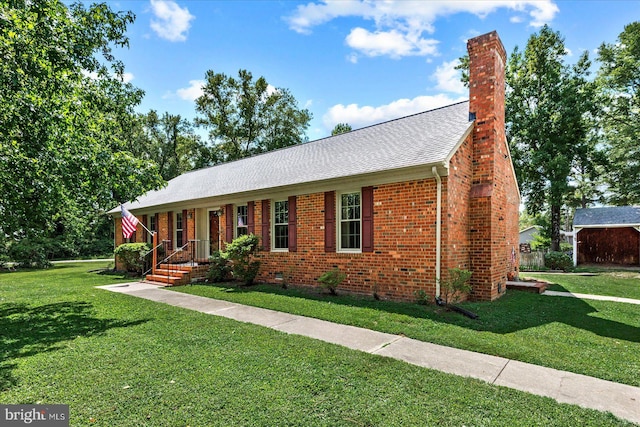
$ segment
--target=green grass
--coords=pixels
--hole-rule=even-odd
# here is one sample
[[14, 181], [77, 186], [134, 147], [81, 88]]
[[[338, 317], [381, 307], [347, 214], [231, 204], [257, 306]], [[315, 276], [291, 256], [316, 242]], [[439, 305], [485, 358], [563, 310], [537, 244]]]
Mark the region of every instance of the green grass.
[[577, 293], [622, 297], [640, 300], [640, 272], [636, 271], [607, 271], [603, 272], [591, 273], [595, 275], [556, 274], [534, 273], [521, 273], [522, 276], [544, 280], [553, 284], [547, 289], [557, 291], [567, 291]]
[[339, 426], [388, 425], [560, 426], [573, 425], [601, 426], [631, 425], [608, 414], [555, 402], [550, 399], [417, 367], [398, 361], [355, 351], [303, 337], [97, 289], [96, 285], [114, 283], [125, 279], [86, 272], [97, 267], [93, 264], [60, 264], [49, 271], [0, 273], [0, 403], [64, 403], [70, 405], [72, 426], [169, 426], [290, 425]]
[[221, 286], [194, 285], [173, 290], [277, 310], [409, 337], [420, 340], [484, 353], [623, 383], [640, 387], [640, 305], [583, 300], [571, 298], [552, 297], [510, 290], [504, 297], [491, 303], [465, 303], [460, 305], [478, 314], [476, 321], [436, 306], [420, 306], [416, 304], [398, 303], [346, 296], [333, 297], [298, 289], [283, 289], [269, 285], [236, 288]]

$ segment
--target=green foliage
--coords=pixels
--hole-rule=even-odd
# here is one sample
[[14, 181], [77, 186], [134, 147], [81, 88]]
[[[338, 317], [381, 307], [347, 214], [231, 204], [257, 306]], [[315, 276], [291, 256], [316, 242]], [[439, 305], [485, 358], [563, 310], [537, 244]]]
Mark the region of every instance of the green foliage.
[[212, 282], [222, 282], [228, 280], [230, 276], [231, 272], [231, 268], [229, 264], [220, 251], [215, 251], [209, 258], [210, 266], [207, 275], [208, 280]]
[[55, 0], [4, 2], [0, 9], [0, 58], [0, 156], [0, 193], [3, 197], [0, 213], [0, 235], [7, 235], [12, 240], [30, 239], [35, 240], [52, 236], [58, 223], [72, 216], [88, 222], [100, 211], [112, 207], [120, 201], [133, 199], [148, 190], [160, 186], [162, 181], [154, 164], [136, 157], [129, 150], [134, 109], [143, 96], [143, 92], [122, 80], [124, 65], [113, 57], [113, 47], [127, 47], [126, 27], [134, 21], [133, 13], [112, 11], [105, 3], [97, 4], [76, 3], [71, 5]]
[[601, 93], [603, 136], [608, 149], [608, 156], [611, 160], [611, 166], [608, 170], [607, 181], [611, 193], [610, 202], [616, 205], [640, 204], [640, 162], [629, 160], [640, 158], [640, 90], [640, 20], [625, 26], [615, 43], [603, 43], [598, 50], [598, 58], [602, 65], [598, 73], [597, 80]]
[[545, 236], [545, 234], [539, 232], [532, 235], [533, 239], [530, 244], [532, 251], [541, 251], [547, 249], [551, 246], [551, 238]]
[[318, 282], [319, 282], [322, 288], [326, 289], [333, 295], [337, 295], [337, 287], [346, 279], [346, 274], [342, 273], [337, 269], [330, 270], [324, 273], [318, 278]]
[[586, 172], [594, 170], [599, 158], [595, 155], [596, 147], [589, 134], [593, 124], [592, 119], [596, 111], [594, 99], [595, 85], [587, 79], [591, 64], [586, 51], [574, 66], [569, 66], [563, 61], [567, 53], [563, 38], [546, 25], [540, 31], [529, 38], [525, 51], [521, 52], [516, 48], [509, 59], [506, 74], [508, 93], [506, 100], [506, 115], [508, 139], [522, 193], [525, 198], [528, 211], [535, 214], [549, 207], [551, 215], [551, 244], [554, 249], [559, 249], [561, 208], [567, 199], [575, 193], [575, 188], [569, 183], [587, 179]]
[[347, 123], [338, 123], [331, 132], [332, 137], [333, 136], [344, 133], [350, 132], [352, 131], [352, 127]]
[[114, 254], [124, 265], [126, 271], [135, 273], [139, 275], [143, 273], [144, 263], [144, 256], [150, 249], [146, 243], [126, 243], [119, 246], [115, 249]]
[[416, 299], [416, 303], [420, 305], [428, 305], [430, 300], [428, 294], [425, 290], [421, 289], [420, 289], [415, 291], [414, 290], [414, 294]]
[[19, 267], [26, 268], [47, 268], [51, 266], [50, 260], [56, 252], [60, 252], [60, 246], [58, 240], [46, 237], [41, 237], [37, 238], [25, 238], [10, 244], [8, 252], [8, 257], [16, 263]]
[[247, 285], [251, 285], [258, 273], [260, 265], [260, 261], [255, 258], [260, 249], [258, 236], [251, 234], [238, 237], [226, 245], [225, 251], [220, 254], [222, 258], [230, 262], [234, 279], [244, 282]]
[[155, 110], [151, 110], [146, 114], [142, 114], [137, 116], [135, 144], [131, 147], [133, 152], [139, 157], [149, 159], [158, 165], [159, 171], [164, 180], [169, 180], [185, 172], [208, 165], [211, 161], [209, 148], [202, 142], [200, 136], [195, 134], [193, 124], [179, 115], [173, 115], [165, 112], [161, 117]]
[[195, 123], [208, 128], [210, 139], [214, 144], [211, 161], [215, 163], [230, 161], [265, 152], [305, 142], [305, 131], [312, 117], [308, 110], [297, 108], [297, 102], [289, 90], [281, 88], [272, 91], [265, 78], [261, 77], [254, 81], [251, 72], [240, 69], [237, 79], [227, 75], [209, 70], [206, 74], [203, 89], [204, 94], [196, 100], [196, 111], [200, 114]]
[[573, 262], [570, 256], [562, 252], [552, 251], [545, 254], [544, 258], [545, 266], [546, 267], [552, 270], [559, 270], [568, 271], [573, 268]]
[[441, 294], [446, 304], [456, 303], [460, 300], [462, 296], [471, 292], [472, 288], [469, 282], [472, 275], [472, 272], [462, 269], [456, 268], [448, 269], [448, 278], [444, 280], [441, 280], [440, 285]]

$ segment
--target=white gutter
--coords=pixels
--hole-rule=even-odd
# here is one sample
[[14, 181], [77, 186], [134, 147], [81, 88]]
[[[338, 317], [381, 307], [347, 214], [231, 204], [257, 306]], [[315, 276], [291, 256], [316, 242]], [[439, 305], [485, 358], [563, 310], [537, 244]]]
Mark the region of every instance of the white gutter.
[[437, 183], [436, 225], [436, 293], [435, 297], [439, 299], [440, 295], [441, 269], [441, 207], [442, 189], [442, 185], [441, 178], [437, 171], [437, 167], [433, 165], [432, 171]]

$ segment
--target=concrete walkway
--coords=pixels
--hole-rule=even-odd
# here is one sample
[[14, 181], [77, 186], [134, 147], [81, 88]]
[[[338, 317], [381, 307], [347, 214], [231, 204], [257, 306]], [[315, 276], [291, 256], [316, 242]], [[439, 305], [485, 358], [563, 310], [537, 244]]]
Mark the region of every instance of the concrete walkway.
[[155, 285], [141, 282], [103, 286], [99, 288], [201, 312], [267, 327], [287, 333], [305, 336], [357, 350], [405, 361], [411, 364], [462, 376], [475, 378], [494, 384], [552, 398], [560, 402], [573, 404], [602, 411], [608, 411], [621, 418], [640, 424], [640, 388], [498, 357], [424, 342], [404, 337], [341, 324], [203, 297], [165, 290]]
[[578, 293], [555, 291], [548, 291], [543, 292], [542, 295], [553, 296], [573, 297], [581, 299], [598, 300], [603, 301], [607, 301], [627, 303], [640, 305], [640, 300], [627, 298], [610, 296], [594, 295]]

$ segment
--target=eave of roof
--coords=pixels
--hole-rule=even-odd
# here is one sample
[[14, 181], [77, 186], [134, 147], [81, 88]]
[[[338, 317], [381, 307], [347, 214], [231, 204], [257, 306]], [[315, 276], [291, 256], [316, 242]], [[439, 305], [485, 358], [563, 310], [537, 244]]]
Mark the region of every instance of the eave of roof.
[[[185, 173], [169, 181], [163, 189], [148, 192], [136, 201], [125, 204], [126, 208], [132, 211], [196, 200], [208, 199], [277, 188], [285, 188], [304, 184], [380, 174], [427, 165], [444, 163], [470, 130], [473, 125], [468, 116], [468, 100], [448, 106], [401, 118], [338, 135], [274, 151], [235, 161]], [[115, 214], [120, 211], [116, 208], [108, 213]]]
[[623, 206], [619, 207], [604, 207], [596, 208], [576, 209], [573, 222], [574, 228], [603, 227], [623, 227], [640, 226], [640, 206]]

